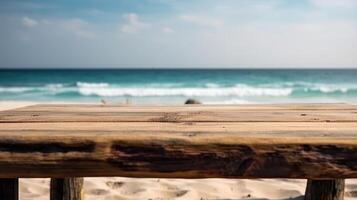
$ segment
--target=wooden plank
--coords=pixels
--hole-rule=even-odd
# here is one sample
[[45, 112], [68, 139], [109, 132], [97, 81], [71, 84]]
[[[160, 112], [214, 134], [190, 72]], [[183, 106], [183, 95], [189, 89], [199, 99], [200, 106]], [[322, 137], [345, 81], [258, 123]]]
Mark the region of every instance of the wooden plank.
[[326, 178], [357, 178], [357, 123], [297, 122], [223, 123], [161, 123], [157, 122], [119, 123], [86, 123], [2, 123], [0, 127], [0, 162], [1, 178], [24, 177], [64, 177], [117, 176], [140, 177], [187, 178], [309, 178], [313, 179]]
[[357, 178], [357, 106], [342, 104], [314, 104], [304, 105], [289, 105], [201, 106], [196, 105], [171, 107], [165, 106], [156, 107], [152, 106], [128, 107], [88, 105], [44, 105], [27, 107], [0, 113], [0, 162], [1, 178], [30, 177], [49, 177], [118, 176], [141, 177], [192, 178], [306, 178], [314, 179], [327, 178]]
[[357, 122], [357, 106], [328, 104], [323, 104], [319, 106], [315, 105], [285, 105], [269, 106], [265, 105], [233, 106], [183, 106], [169, 107], [165, 106], [157, 107], [153, 106], [129, 107], [109, 106], [87, 105], [48, 105], [32, 106], [14, 110], [0, 112], [0, 122], [67, 122]]
[[349, 104], [337, 104], [333, 103], [331, 104], [327, 103], [321, 104], [307, 103], [309, 104], [251, 104], [219, 105], [193, 105], [181, 105], [177, 106], [167, 105], [154, 106], [140, 105], [131, 106], [113, 105], [86, 104], [40, 104], [18, 108], [13, 110], [24, 111], [51, 111], [55, 110], [60, 111], [59, 108], [65, 111], [87, 112], [100, 111], [98, 108], [107, 112], [116, 112], [127, 109], [131, 110], [144, 111], [154, 111], [159, 109], [157, 108], [162, 108], [165, 110], [172, 111], [185, 109], [189, 110], [196, 109], [196, 111], [202, 109], [223, 109], [232, 108], [242, 110], [352, 110], [356, 110], [357, 106]]
[[0, 127], [0, 139], [23, 137], [42, 137], [46, 138], [55, 137], [99, 137], [103, 138], [110, 137], [134, 139], [140, 140], [154, 138], [188, 139], [192, 140], [204, 138], [205, 140], [226, 140], [223, 138], [237, 138], [242, 142], [246, 140], [263, 138], [288, 142], [301, 142], [296, 140], [298, 137], [307, 143], [315, 138], [319, 138], [319, 140], [334, 141], [339, 142], [338, 138], [347, 143], [357, 137], [357, 123], [349, 122], [344, 123], [330, 122], [317, 122], [313, 123], [307, 122], [255, 122], [257, 123], [245, 122], [241, 123], [235, 122], [193, 122], [171, 123], [157, 122], [153, 123], [149, 122], [98, 122], [94, 123], [90, 122], [78, 122], [74, 123], [68, 122], [61, 122], [33, 123], [2, 123]]

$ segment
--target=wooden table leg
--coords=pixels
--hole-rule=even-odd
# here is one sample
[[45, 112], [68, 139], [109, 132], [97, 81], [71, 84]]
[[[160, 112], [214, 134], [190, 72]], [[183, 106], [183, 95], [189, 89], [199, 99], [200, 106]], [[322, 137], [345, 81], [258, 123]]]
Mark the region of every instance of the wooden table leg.
[[53, 200], [83, 200], [83, 178], [53, 178], [51, 179], [50, 190], [50, 199]]
[[18, 200], [19, 195], [18, 194], [18, 178], [3, 178], [5, 179], [0, 179], [0, 199], [9, 200]]
[[330, 180], [308, 180], [305, 195], [305, 200], [343, 200], [344, 198], [344, 194], [345, 180], [343, 179], [332, 179]]

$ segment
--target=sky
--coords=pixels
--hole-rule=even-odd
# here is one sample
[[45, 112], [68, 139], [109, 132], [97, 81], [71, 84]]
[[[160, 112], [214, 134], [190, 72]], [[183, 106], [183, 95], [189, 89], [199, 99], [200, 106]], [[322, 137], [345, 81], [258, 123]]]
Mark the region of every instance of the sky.
[[357, 0], [74, 0], [0, 0], [0, 68], [357, 68]]

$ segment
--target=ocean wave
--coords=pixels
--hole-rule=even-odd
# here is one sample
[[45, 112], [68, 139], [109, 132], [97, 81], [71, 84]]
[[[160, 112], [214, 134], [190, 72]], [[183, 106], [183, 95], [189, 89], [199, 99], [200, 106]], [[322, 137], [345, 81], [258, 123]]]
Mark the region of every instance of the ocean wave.
[[222, 88], [205, 88], [201, 87], [191, 88], [154, 88], [140, 87], [142, 88], [134, 87], [120, 87], [110, 86], [109, 84], [97, 83], [90, 84], [78, 84], [79, 87], [78, 90], [81, 95], [90, 96], [136, 96], [140, 97], [151, 96], [238, 96], [242, 97], [247, 96], [287, 96], [291, 94], [292, 90], [291, 88], [265, 88], [253, 87], [245, 85], [238, 85], [234, 87]]
[[207, 83], [204, 85], [208, 88], [218, 88], [221, 86], [219, 84], [213, 83]]
[[105, 88], [109, 86], [109, 84], [107, 83], [93, 83], [81, 82], [77, 82], [76, 85], [80, 88]]
[[74, 83], [53, 83], [28, 87], [24, 86], [11, 86], [13, 87], [0, 86], [0, 93], [10, 93], [19, 94], [24, 93], [28, 94], [32, 93], [38, 95], [66, 95], [89, 96], [115, 97], [120, 96], [145, 97], [172, 96], [197, 97], [220, 97], [259, 97], [263, 96], [272, 97], [279, 97], [307, 95], [317, 96], [322, 95], [357, 95], [357, 85], [349, 84], [328, 84], [320, 83], [298, 82], [287, 82], [255, 85], [251, 84], [239, 84], [228, 86], [212, 83], [199, 84], [195, 86], [191, 86], [173, 83], [165, 83], [161, 84], [155, 83], [142, 84], [144, 83], [122, 85], [118, 84], [112, 84], [104, 82], [76, 82]]
[[355, 84], [339, 84], [319, 83], [303, 82], [297, 81], [299, 82], [287, 82], [277, 83], [267, 84], [261, 85], [265, 87], [277, 88], [281, 88], [288, 87], [293, 88], [294, 91], [297, 91], [302, 90], [307, 93], [310, 92], [330, 93], [334, 93], [338, 92], [343, 93], [348, 93], [348, 92], [357, 90], [357, 85]]
[[49, 92], [56, 93], [61, 92], [76, 91], [76, 88], [64, 86], [63, 84], [47, 84], [43, 86], [24, 87], [16, 87], [12, 86], [8, 87], [0, 87], [0, 93], [17, 93], [36, 92], [45, 92], [43, 93]]
[[345, 87], [341, 86], [323, 85], [317, 86], [319, 85], [312, 87], [308, 88], [304, 88], [304, 91], [307, 92], [312, 91], [324, 93], [333, 93], [337, 92], [346, 93], [352, 90], [356, 90], [357, 88], [357, 87]]
[[11, 93], [22, 93], [28, 91], [33, 90], [33, 88], [27, 87], [0, 87], [0, 92]]

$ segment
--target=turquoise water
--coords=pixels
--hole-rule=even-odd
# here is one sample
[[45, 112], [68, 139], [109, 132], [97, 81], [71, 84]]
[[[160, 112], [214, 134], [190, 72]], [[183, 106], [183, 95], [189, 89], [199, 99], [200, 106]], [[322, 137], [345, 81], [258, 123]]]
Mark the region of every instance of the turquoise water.
[[338, 102], [357, 103], [357, 70], [246, 70], [242, 69], [236, 70], [206, 70], [198, 69], [166, 70], [162, 69], [152, 70], [137, 69], [133, 70], [73, 70], [0, 70], [0, 101], [8, 100], [29, 101], [39, 101], [98, 102], [103, 99], [111, 103], [121, 103], [127, 101], [137, 104], [181, 104], [188, 98], [194, 98], [208, 104], [253, 103], [281, 103], [304, 102]]

